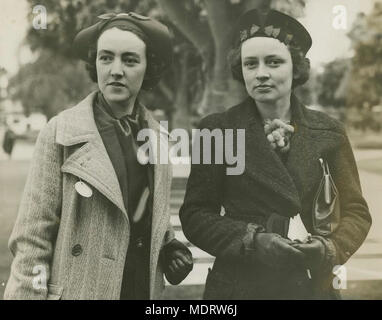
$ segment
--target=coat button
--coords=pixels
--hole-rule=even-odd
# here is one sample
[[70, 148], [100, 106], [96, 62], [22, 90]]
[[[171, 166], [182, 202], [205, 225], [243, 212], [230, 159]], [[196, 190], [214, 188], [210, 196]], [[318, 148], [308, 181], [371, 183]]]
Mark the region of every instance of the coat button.
[[143, 242], [142, 238], [138, 238], [136, 245], [138, 249], [139, 247], [139, 249], [143, 247]]
[[75, 244], [77, 245], [73, 246], [72, 251], [72, 255], [75, 256], [79, 256], [82, 252], [83, 250], [80, 244]]

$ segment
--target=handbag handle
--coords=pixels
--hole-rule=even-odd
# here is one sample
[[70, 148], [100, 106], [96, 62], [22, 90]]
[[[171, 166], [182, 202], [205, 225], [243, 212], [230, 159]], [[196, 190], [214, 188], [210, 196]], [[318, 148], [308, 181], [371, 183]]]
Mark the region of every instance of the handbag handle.
[[319, 158], [320, 163], [323, 171], [324, 179], [324, 190], [325, 202], [329, 205], [331, 202], [331, 197], [330, 178], [330, 173], [328, 163], [321, 158]]

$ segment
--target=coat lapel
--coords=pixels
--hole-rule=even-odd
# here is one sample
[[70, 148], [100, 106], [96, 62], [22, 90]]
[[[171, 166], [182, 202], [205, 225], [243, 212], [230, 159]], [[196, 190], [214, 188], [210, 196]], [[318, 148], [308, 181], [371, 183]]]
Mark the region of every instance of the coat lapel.
[[[64, 111], [59, 115], [56, 139], [57, 143], [67, 146], [72, 146], [80, 144], [84, 144], [70, 155], [63, 164], [62, 171], [75, 175], [90, 184], [109, 199], [112, 202], [127, 216], [127, 214], [117, 176], [97, 128], [94, 118], [92, 106], [93, 100], [95, 96], [95, 91], [76, 106], [68, 110]], [[157, 138], [157, 148], [151, 148], [158, 151], [153, 155], [157, 161], [154, 165], [154, 177], [149, 179], [151, 187], [154, 191], [153, 202], [153, 232], [157, 232], [156, 228], [160, 223], [163, 216], [163, 211], [167, 194], [167, 185], [168, 165], [161, 165], [159, 162], [159, 156], [160, 144], [166, 143], [165, 137], [166, 133], [152, 117], [145, 107], [141, 106], [144, 127], [152, 129], [155, 133]]]
[[168, 228], [170, 211], [169, 213], [169, 195], [171, 183], [171, 164], [160, 164], [160, 151], [167, 149], [161, 147], [162, 144], [168, 143], [168, 132], [157, 123], [152, 117], [146, 109], [142, 108], [144, 115], [144, 127], [152, 129], [155, 133], [156, 141], [156, 148], [153, 147], [155, 163], [154, 165], [153, 198], [152, 223], [151, 240], [150, 271], [150, 295], [152, 296], [154, 292], [155, 280], [157, 276], [157, 269], [160, 252], [165, 234]]
[[315, 189], [321, 178], [321, 167], [319, 161], [320, 156], [326, 160], [329, 150], [333, 150], [338, 142], [338, 137], [330, 130], [330, 126], [328, 122], [324, 122], [315, 117], [315, 111], [308, 110], [305, 106], [301, 104], [295, 96], [292, 96], [291, 102], [292, 108], [292, 116], [294, 120], [295, 132], [292, 137], [291, 142], [291, 146], [286, 166], [295, 184], [301, 200], [304, 194], [308, 194]]
[[160, 146], [164, 144], [169, 142], [164, 138], [167, 136], [167, 132], [162, 128], [160, 126], [156, 120], [154, 120], [147, 110], [143, 109], [144, 126], [151, 129], [155, 132], [156, 142], [156, 148], [151, 148], [154, 152], [154, 156], [155, 162], [153, 166], [154, 168], [153, 191], [153, 208], [152, 227], [152, 231], [153, 239], [159, 230], [159, 227], [165, 225], [161, 222], [166, 218], [166, 214], [164, 214], [166, 203], [165, 199], [167, 199], [168, 193], [168, 172], [170, 165], [160, 164], [160, 150], [167, 150]]
[[76, 106], [61, 113], [58, 117], [58, 123], [56, 137], [56, 142], [65, 146], [83, 145], [73, 152], [65, 161], [61, 168], [62, 172], [70, 173], [85, 181], [95, 188], [114, 204], [123, 212], [127, 220], [127, 214], [118, 180], [114, 168], [108, 155], [96, 126], [93, 113], [93, 101], [95, 96], [95, 92], [93, 92]]
[[[245, 173], [260, 184], [264, 185], [265, 188], [273, 193], [272, 199], [279, 199], [283, 201], [271, 201], [277, 206], [280, 202], [280, 209], [278, 213], [288, 215], [287, 212], [293, 212], [294, 215], [300, 209], [301, 205], [298, 192], [291, 176], [277, 154], [271, 148], [267, 140], [265, 135], [261, 117], [253, 100], [249, 98], [243, 103], [244, 113], [243, 122], [241, 127], [245, 128], [246, 137], [245, 162]], [[284, 207], [285, 203], [289, 204], [289, 208]]]

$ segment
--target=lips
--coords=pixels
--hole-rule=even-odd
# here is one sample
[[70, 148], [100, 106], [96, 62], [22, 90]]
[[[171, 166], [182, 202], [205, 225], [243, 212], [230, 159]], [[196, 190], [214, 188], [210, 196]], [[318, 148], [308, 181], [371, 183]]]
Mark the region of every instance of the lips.
[[118, 87], [124, 87], [126, 86], [122, 83], [118, 82], [110, 82], [112, 83], [108, 83], [108, 85]]
[[266, 89], [274, 87], [271, 85], [260, 84], [262, 85], [259, 85], [255, 86], [255, 89]]

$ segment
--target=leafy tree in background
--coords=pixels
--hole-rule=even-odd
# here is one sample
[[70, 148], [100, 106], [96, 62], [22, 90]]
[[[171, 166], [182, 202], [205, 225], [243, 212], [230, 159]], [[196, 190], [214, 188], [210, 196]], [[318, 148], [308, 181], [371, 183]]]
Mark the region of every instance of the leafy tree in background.
[[352, 59], [352, 67], [350, 73], [348, 87], [348, 107], [356, 110], [358, 114], [358, 120], [353, 116], [352, 122], [357, 125], [363, 128], [370, 127], [377, 130], [381, 129], [381, 123], [378, 122], [373, 114], [373, 107], [377, 105], [382, 105], [382, 10], [382, 3], [377, 2], [369, 15], [360, 14], [349, 35], [355, 53]]
[[351, 125], [355, 127], [364, 129], [371, 128], [377, 130], [381, 129], [381, 124], [373, 112], [373, 107], [382, 103], [382, 3], [375, 3], [374, 8], [370, 14], [359, 13], [348, 35], [351, 41], [352, 49], [354, 54], [352, 58], [344, 58], [338, 59], [325, 65], [323, 72], [317, 76], [316, 82], [317, 102], [324, 107], [334, 108]]
[[84, 98], [90, 91], [92, 84], [84, 68], [74, 61], [68, 61], [64, 58], [53, 54], [53, 53], [45, 49], [40, 55], [36, 61], [22, 66], [16, 76], [11, 79], [9, 85], [9, 90], [12, 97], [20, 100], [24, 108], [24, 112], [28, 115], [32, 112], [40, 112], [46, 115], [48, 119], [55, 115], [60, 111]]
[[[144, 94], [142, 98], [148, 106], [163, 109], [178, 127], [190, 128], [192, 116], [197, 118], [208, 113], [219, 111], [241, 100], [245, 92], [243, 86], [232, 79], [227, 63], [227, 55], [232, 39], [231, 31], [237, 18], [245, 11], [254, 8], [274, 8], [297, 17], [301, 16], [306, 0], [155, 0], [91, 0], [28, 0], [31, 8], [36, 5], [45, 5], [48, 15], [47, 30], [38, 30], [30, 29], [27, 36], [27, 42], [33, 50], [40, 53], [37, 61], [22, 68], [17, 76], [12, 82], [13, 95], [28, 103], [31, 108], [39, 108], [50, 116], [65, 106], [65, 102], [76, 103], [77, 98], [89, 92], [91, 87], [78, 63], [74, 61], [71, 49], [72, 40], [77, 32], [95, 22], [97, 15], [107, 12], [126, 12], [133, 11], [156, 18], [167, 24], [174, 35], [174, 64], [157, 88]], [[53, 97], [49, 98], [30, 99], [30, 95], [42, 94], [47, 88], [49, 95], [59, 95], [57, 106]], [[36, 84], [33, 88], [26, 88], [30, 82]], [[66, 89], [56, 92], [57, 87]], [[33, 104], [34, 99], [40, 103]], [[34, 17], [31, 12], [31, 22]], [[55, 86], [52, 81], [59, 83]], [[72, 79], [76, 79], [75, 86]], [[36, 83], [37, 78], [40, 85]]]
[[346, 97], [344, 96], [342, 90], [340, 93], [339, 89], [342, 88], [342, 84], [346, 84], [347, 75], [350, 65], [349, 59], [337, 59], [325, 65], [323, 73], [317, 75], [317, 100], [320, 105], [326, 107], [330, 107], [339, 108], [344, 107]]
[[7, 71], [4, 67], [0, 66], [0, 126], [2, 125], [3, 117], [2, 118], [3, 105], [3, 101], [5, 98], [7, 94], [6, 89], [6, 83], [4, 86], [2, 82], [5, 81], [3, 80], [7, 81]]

